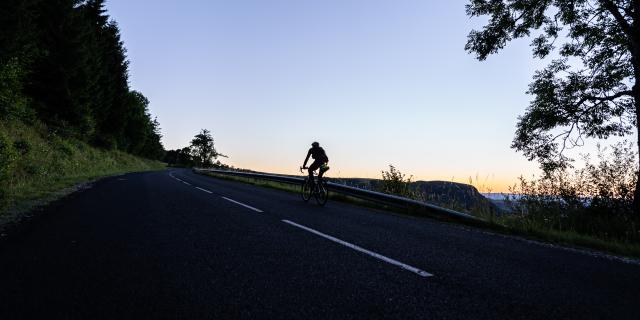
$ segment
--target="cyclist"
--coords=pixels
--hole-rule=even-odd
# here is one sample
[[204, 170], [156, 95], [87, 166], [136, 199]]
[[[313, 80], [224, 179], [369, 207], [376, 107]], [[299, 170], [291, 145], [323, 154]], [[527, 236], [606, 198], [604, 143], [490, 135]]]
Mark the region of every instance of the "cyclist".
[[318, 169], [320, 169], [318, 175], [318, 183], [321, 183], [323, 174], [329, 169], [328, 164], [327, 166], [329, 160], [323, 148], [319, 144], [318, 142], [313, 142], [304, 161], [303, 168], [307, 169], [306, 165], [308, 161], [310, 156], [315, 160], [308, 168], [309, 176], [309, 181], [313, 181], [313, 172]]

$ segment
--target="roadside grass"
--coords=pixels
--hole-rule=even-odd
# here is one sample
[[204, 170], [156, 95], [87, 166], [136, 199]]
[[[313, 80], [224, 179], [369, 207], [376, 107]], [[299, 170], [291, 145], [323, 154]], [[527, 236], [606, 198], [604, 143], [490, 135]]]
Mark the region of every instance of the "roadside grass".
[[[502, 228], [507, 232], [516, 235], [524, 235], [549, 242], [559, 244], [576, 246], [594, 249], [620, 255], [632, 257], [640, 258], [640, 243], [633, 241], [624, 241], [616, 237], [604, 234], [598, 236], [586, 234], [578, 232], [570, 227], [562, 230], [552, 227], [547, 221], [538, 221], [532, 217], [514, 214], [500, 216], [490, 215], [479, 216], [487, 221], [491, 224]], [[594, 221], [589, 221], [585, 223], [597, 223]], [[590, 219], [585, 217], [584, 219]]]
[[104, 150], [92, 147], [81, 141], [62, 137], [49, 133], [43, 125], [27, 125], [21, 122], [0, 120], [0, 225], [18, 220], [23, 214], [40, 205], [47, 203], [73, 191], [73, 186], [102, 177], [138, 171], [157, 170], [165, 168], [165, 163], [140, 158], [118, 151]]
[[[432, 218], [449, 223], [462, 224], [468, 226], [489, 230], [496, 233], [527, 238], [528, 239], [560, 245], [601, 251], [611, 254], [640, 258], [640, 244], [618, 241], [614, 239], [604, 239], [579, 233], [572, 230], [558, 230], [550, 228], [546, 225], [537, 223], [517, 215], [506, 215], [500, 216], [485, 210], [471, 211], [475, 216], [484, 220], [484, 222], [474, 222], [458, 220], [436, 216], [421, 208], [394, 206], [341, 194], [330, 192], [329, 197], [332, 200], [406, 215]], [[241, 182], [263, 187], [295, 193], [300, 193], [300, 187], [296, 185], [259, 179], [233, 176], [208, 172], [201, 172], [200, 174], [220, 179]], [[454, 205], [449, 208], [455, 210], [458, 206]]]

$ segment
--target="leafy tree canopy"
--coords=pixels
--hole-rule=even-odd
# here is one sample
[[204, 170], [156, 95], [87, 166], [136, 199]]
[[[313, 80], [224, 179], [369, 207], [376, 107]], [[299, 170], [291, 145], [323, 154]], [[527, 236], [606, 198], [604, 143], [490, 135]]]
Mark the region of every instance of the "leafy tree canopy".
[[[480, 30], [471, 30], [465, 49], [482, 60], [504, 48], [510, 40], [525, 37], [532, 37], [533, 57], [543, 59], [554, 53], [554, 57], [547, 67], [536, 72], [527, 92], [534, 97], [526, 111], [519, 119], [512, 147], [521, 152], [530, 160], [538, 160], [546, 173], [569, 166], [570, 159], [562, 153], [568, 148], [582, 145], [585, 137], [603, 139], [613, 136], [625, 136], [633, 133], [640, 116], [640, 89], [634, 84], [640, 73], [640, 22], [640, 0], [471, 0], [466, 9], [468, 16], [488, 16], [488, 23]], [[639, 207], [638, 189], [637, 185], [635, 207]]]
[[0, 119], [15, 119], [29, 123], [36, 121], [44, 123], [52, 133], [74, 137], [104, 148], [114, 148], [148, 158], [161, 159], [164, 155], [164, 149], [160, 141], [159, 125], [148, 112], [149, 101], [140, 93], [130, 90], [128, 82], [128, 62], [118, 26], [106, 13], [103, 0], [2, 0], [0, 6]]
[[217, 152], [214, 145], [214, 140], [209, 130], [203, 128], [199, 133], [195, 135], [191, 142], [190, 149], [194, 158], [196, 165], [203, 167], [211, 167], [213, 164], [213, 160], [220, 156], [227, 157]]

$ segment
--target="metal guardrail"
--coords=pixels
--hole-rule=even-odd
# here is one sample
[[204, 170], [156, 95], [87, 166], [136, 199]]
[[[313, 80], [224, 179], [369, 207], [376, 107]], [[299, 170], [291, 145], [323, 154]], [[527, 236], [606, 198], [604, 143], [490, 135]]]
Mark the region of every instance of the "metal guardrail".
[[[363, 189], [331, 182], [327, 182], [329, 191], [353, 196], [366, 199], [408, 206], [413, 206], [423, 208], [433, 213], [447, 217], [467, 220], [480, 221], [484, 221], [468, 214], [445, 208], [428, 203], [394, 195]], [[199, 172], [209, 172], [226, 175], [266, 180], [292, 184], [300, 184], [305, 180], [301, 177], [260, 173], [236, 171], [212, 169], [203, 169], [195, 168], [194, 171]]]

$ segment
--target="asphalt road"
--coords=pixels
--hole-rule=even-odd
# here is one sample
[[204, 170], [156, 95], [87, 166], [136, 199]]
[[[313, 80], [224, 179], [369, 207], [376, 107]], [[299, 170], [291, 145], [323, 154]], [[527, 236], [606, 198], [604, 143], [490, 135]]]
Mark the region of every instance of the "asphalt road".
[[304, 202], [294, 194], [196, 175], [188, 170], [172, 170], [163, 172], [139, 173], [104, 179], [87, 189], [50, 205], [21, 232], [0, 241], [0, 319], [219, 319], [234, 318], [295, 319], [390, 318], [413, 319], [638, 319], [640, 315], [640, 265], [628, 263], [426, 219], [403, 216], [331, 201], [324, 207]]

